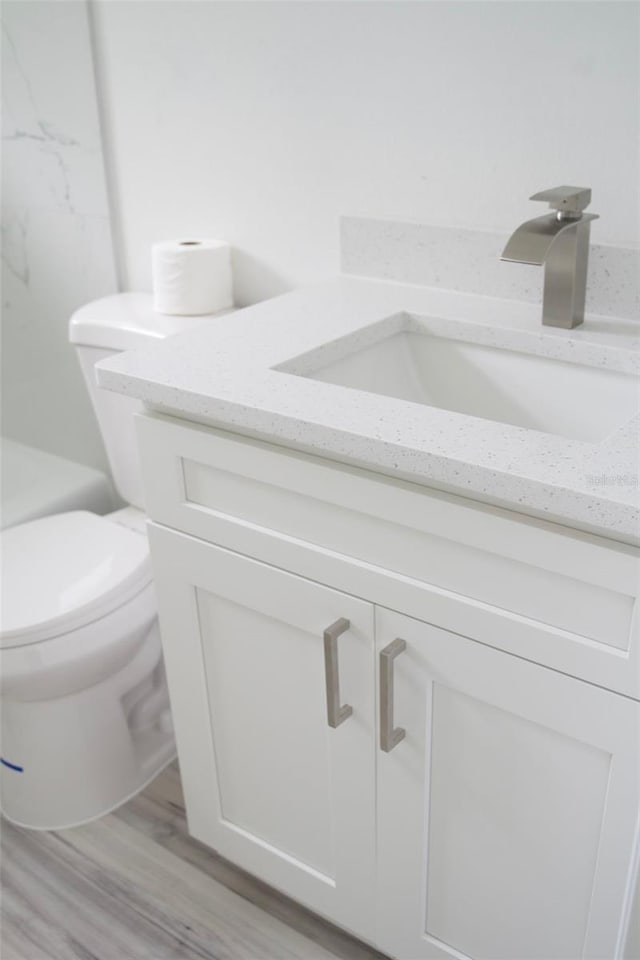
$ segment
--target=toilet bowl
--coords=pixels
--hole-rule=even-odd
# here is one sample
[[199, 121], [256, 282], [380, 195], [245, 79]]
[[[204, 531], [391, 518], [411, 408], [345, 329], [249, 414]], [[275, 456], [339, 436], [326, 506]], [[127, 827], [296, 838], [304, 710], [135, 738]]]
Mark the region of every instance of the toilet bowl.
[[207, 321], [211, 317], [173, 318], [155, 314], [148, 294], [121, 294], [88, 304], [71, 318], [70, 331], [103, 438], [115, 486], [127, 508], [102, 516], [80, 509], [19, 523], [0, 533], [2, 603], [0, 607], [0, 691], [2, 718], [0, 730], [0, 810], [6, 818], [28, 829], [57, 829], [78, 825], [103, 815], [133, 796], [176, 756], [145, 526], [144, 502], [133, 419], [141, 404], [96, 388], [94, 366], [97, 361], [121, 350], [144, 347], [156, 339]]
[[19, 825], [39, 829], [56, 829], [77, 825], [107, 813], [143, 788], [175, 755], [175, 750], [146, 536], [136, 528], [143, 516], [130, 508], [102, 517], [83, 511], [60, 514], [11, 528], [0, 535], [3, 569], [0, 626], [0, 664], [2, 788], [0, 806], [5, 817]]

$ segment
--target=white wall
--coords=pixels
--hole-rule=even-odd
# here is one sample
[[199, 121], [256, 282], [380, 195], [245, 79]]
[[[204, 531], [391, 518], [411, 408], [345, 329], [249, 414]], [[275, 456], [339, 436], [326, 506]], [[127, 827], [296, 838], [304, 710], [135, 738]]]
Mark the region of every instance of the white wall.
[[238, 298], [245, 303], [338, 270], [338, 216], [349, 214], [508, 231], [539, 210], [526, 199], [536, 190], [564, 183], [593, 186], [593, 209], [602, 215], [593, 230], [594, 243], [627, 245], [639, 242], [639, 3], [620, 2], [211, 2], [98, 2], [94, 4], [99, 74], [106, 120], [108, 156], [116, 186], [115, 205], [128, 287], [150, 288], [149, 247], [153, 240], [189, 235], [225, 237], [237, 248]]
[[89, 300], [114, 292], [116, 286], [86, 5], [82, 2], [8, 2], [2, 4], [3, 36], [3, 115], [2, 302], [2, 430], [16, 440], [98, 467], [106, 466], [103, 448], [74, 351], [68, 343], [67, 328], [70, 313]]

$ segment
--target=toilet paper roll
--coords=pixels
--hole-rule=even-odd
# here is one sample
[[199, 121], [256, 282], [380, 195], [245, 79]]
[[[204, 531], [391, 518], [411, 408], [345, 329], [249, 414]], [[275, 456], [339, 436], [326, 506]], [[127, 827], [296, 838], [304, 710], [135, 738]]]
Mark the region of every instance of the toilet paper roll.
[[173, 315], [197, 315], [217, 312], [233, 306], [230, 248], [227, 243], [215, 240], [200, 239], [196, 240], [183, 240], [155, 243], [152, 248], [152, 266], [154, 306], [156, 312]]

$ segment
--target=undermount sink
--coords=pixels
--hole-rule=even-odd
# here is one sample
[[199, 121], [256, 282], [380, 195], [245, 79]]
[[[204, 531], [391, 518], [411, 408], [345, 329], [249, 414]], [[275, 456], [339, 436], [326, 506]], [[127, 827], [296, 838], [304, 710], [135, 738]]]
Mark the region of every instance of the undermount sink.
[[420, 404], [470, 416], [593, 443], [600, 442], [627, 422], [638, 410], [638, 379], [630, 374], [564, 359], [571, 352], [569, 340], [557, 340], [559, 359], [534, 351], [541, 338], [521, 331], [498, 331], [505, 345], [482, 342], [495, 337], [496, 331], [478, 324], [398, 314], [279, 366], [278, 369], [327, 383]]

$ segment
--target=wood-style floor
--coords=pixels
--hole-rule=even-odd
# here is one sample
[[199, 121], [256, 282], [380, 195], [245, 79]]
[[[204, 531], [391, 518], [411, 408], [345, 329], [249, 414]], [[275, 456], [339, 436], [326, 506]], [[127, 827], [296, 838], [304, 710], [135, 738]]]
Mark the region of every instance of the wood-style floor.
[[380, 960], [381, 956], [226, 862], [187, 835], [179, 771], [174, 763], [140, 795], [114, 813], [94, 823], [71, 830], [50, 833], [27, 831], [2, 823], [2, 926], [0, 932], [0, 960], [245, 960]]

